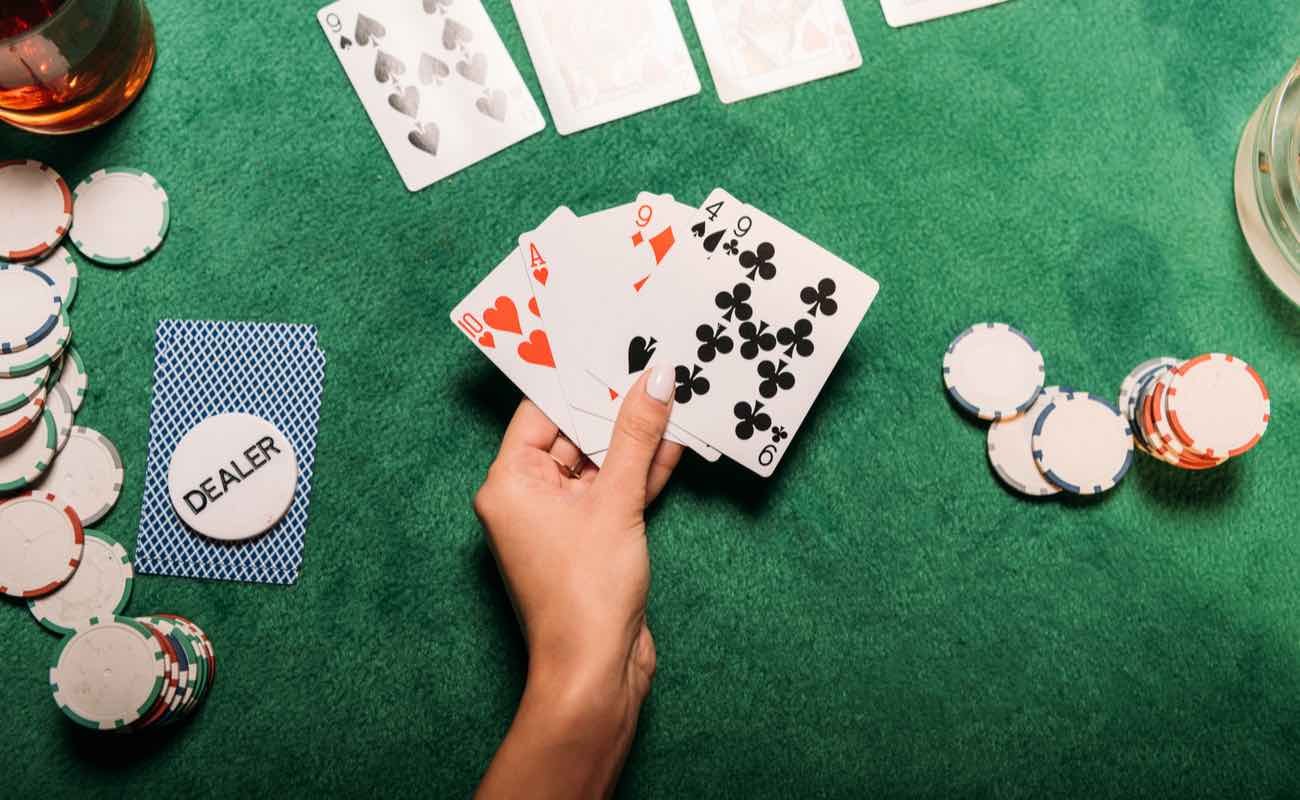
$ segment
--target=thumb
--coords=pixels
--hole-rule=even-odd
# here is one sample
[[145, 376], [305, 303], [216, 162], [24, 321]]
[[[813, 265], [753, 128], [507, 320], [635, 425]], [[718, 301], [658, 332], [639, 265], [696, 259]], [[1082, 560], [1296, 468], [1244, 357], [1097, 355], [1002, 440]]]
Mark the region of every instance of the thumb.
[[630, 509], [638, 513], [645, 509], [648, 475], [667, 426], [675, 382], [674, 366], [661, 363], [644, 373], [626, 396], [615, 424], [608, 453], [596, 481], [610, 495], [626, 499]]

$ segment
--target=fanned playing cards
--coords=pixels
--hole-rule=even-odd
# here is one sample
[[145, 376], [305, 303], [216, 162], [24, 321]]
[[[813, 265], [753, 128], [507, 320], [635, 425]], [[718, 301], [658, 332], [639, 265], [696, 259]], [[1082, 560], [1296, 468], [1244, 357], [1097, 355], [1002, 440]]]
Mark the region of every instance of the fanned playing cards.
[[668, 196], [642, 192], [634, 202], [581, 217], [563, 206], [519, 238], [519, 244], [451, 314], [452, 321], [597, 464], [604, 456], [623, 397], [644, 370], [658, 364], [672, 365], [677, 379], [669, 435], [712, 461], [723, 454], [764, 477], [774, 473], [879, 291], [877, 281], [758, 209], [717, 188], [697, 209]]

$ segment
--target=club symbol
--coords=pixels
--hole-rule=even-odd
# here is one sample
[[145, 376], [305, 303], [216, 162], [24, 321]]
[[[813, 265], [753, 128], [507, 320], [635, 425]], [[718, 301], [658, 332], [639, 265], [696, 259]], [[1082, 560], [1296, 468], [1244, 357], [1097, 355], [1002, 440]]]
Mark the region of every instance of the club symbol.
[[763, 280], [772, 280], [776, 274], [776, 266], [772, 263], [772, 259], [775, 255], [775, 248], [771, 243], [763, 242], [753, 251], [747, 250], [740, 254], [739, 261], [741, 268], [747, 271], [747, 278], [753, 282], [756, 275]]
[[742, 401], [734, 406], [733, 413], [738, 422], [735, 428], [735, 433], [740, 440], [746, 441], [753, 437], [756, 432], [766, 431], [771, 427], [772, 421], [769, 415], [762, 411], [764, 404], [760, 401], [756, 401], [752, 404]]
[[759, 325], [755, 326], [752, 322], [743, 322], [739, 329], [739, 335], [744, 341], [740, 348], [740, 354], [746, 360], [752, 360], [758, 356], [760, 352], [770, 351], [776, 347], [777, 339], [768, 329], [768, 323], [760, 321]]
[[737, 239], [732, 239], [723, 245], [723, 249], [726, 254], [730, 256], [736, 256], [739, 250], [739, 243]]
[[772, 441], [774, 444], [778, 444], [789, 437], [788, 431], [783, 426], [776, 426], [772, 428]]
[[788, 358], [797, 353], [800, 357], [809, 357], [814, 351], [814, 344], [810, 337], [814, 328], [811, 320], [799, 318], [791, 327], [782, 327], [777, 334], [777, 338], [781, 345], [785, 348], [784, 353]]
[[680, 404], [686, 404], [696, 397], [707, 395], [711, 388], [711, 385], [707, 378], [702, 375], [702, 367], [695, 365], [692, 369], [680, 365], [675, 368], [675, 377], [677, 386], [674, 397], [676, 402]]
[[763, 398], [770, 399], [774, 397], [779, 390], [787, 391], [793, 388], [796, 382], [795, 376], [787, 370], [789, 363], [783, 360], [776, 362], [765, 360], [759, 363], [757, 370], [759, 377], [763, 379], [759, 385], [759, 393]]
[[733, 318], [743, 321], [750, 319], [753, 313], [753, 306], [747, 303], [752, 294], [752, 290], [749, 285], [742, 283], [737, 283], [731, 292], [719, 292], [715, 297], [715, 305], [724, 312], [723, 319], [730, 322]]
[[826, 316], [833, 316], [838, 311], [838, 303], [832, 297], [836, 290], [835, 281], [829, 278], [822, 278], [815, 287], [805, 287], [801, 290], [800, 297], [801, 301], [810, 306], [809, 311], [810, 316], [816, 316], [819, 312]]
[[697, 351], [698, 358], [703, 362], [707, 363], [711, 362], [720, 354], [725, 355], [731, 352], [734, 346], [734, 340], [729, 336], [725, 335], [726, 326], [720, 324], [716, 328], [707, 324], [703, 324], [696, 328], [695, 336], [701, 343]]

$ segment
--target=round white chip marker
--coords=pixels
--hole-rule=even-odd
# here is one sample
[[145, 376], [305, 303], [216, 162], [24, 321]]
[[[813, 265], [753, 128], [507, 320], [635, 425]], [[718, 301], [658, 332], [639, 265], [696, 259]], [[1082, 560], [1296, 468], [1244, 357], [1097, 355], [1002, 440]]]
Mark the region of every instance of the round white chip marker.
[[54, 364], [63, 353], [73, 336], [67, 312], [61, 312], [55, 326], [38, 342], [23, 351], [14, 353], [0, 353], [0, 377], [21, 377]]
[[208, 537], [225, 541], [245, 540], [264, 533], [282, 520], [292, 503], [297, 484], [298, 464], [295, 450], [285, 435], [265, 419], [243, 413], [228, 413], [207, 418], [187, 433], [176, 447], [170, 462], [168, 477], [170, 499], [181, 520], [193, 530]]
[[1073, 494], [1088, 495], [1099, 494], [1115, 486], [1130, 469], [1133, 459], [1134, 441], [1130, 426], [1109, 401], [1081, 392], [1062, 391], [1054, 396], [1035, 421], [1032, 442], [1033, 454], [1039, 468], [1049, 481]]
[[168, 196], [156, 179], [144, 172], [128, 168], [110, 168], [97, 171], [78, 185], [74, 191], [75, 214], [70, 237], [77, 249], [86, 257], [99, 263], [112, 266], [125, 266], [143, 261], [161, 245], [169, 227], [170, 213]]
[[62, 307], [62, 297], [53, 279], [38, 269], [11, 264], [0, 264], [0, 354], [18, 354], [39, 342], [56, 327]]
[[946, 389], [955, 402], [968, 412], [984, 420], [995, 420], [1017, 416], [1031, 406], [1038, 397], [1044, 382], [1044, 360], [1042, 354], [1023, 333], [1003, 323], [981, 323], [959, 334], [950, 345], [944, 356], [943, 373]]
[[54, 700], [69, 718], [83, 726], [99, 730], [120, 729], [135, 722], [151, 710], [162, 692], [167, 667], [163, 647], [146, 628], [133, 620], [117, 617], [85, 628], [64, 641], [55, 664], [50, 671], [50, 682]]
[[79, 286], [79, 271], [76, 263], [66, 246], [60, 245], [45, 257], [37, 262], [27, 263], [53, 280], [63, 300], [63, 307], [70, 309], [76, 296]]
[[53, 415], [48, 411], [44, 411], [39, 419], [29, 430], [0, 442], [0, 493], [9, 492], [26, 487], [38, 480], [50, 467], [56, 454], [57, 440], [57, 428]]
[[70, 635], [92, 624], [94, 619], [108, 619], [120, 613], [128, 601], [134, 578], [134, 569], [125, 549], [120, 544], [104, 535], [91, 531], [85, 531], [83, 553], [79, 567], [68, 582], [51, 594], [29, 600], [29, 609], [41, 624], [57, 633]]
[[97, 431], [83, 427], [73, 427], [61, 451], [39, 486], [40, 491], [52, 493], [71, 506], [86, 525], [92, 525], [107, 515], [116, 503], [121, 493], [124, 471], [118, 450], [109, 439]]
[[1269, 392], [1257, 372], [1247, 363], [1230, 355], [1215, 353], [1195, 357], [1181, 366], [1170, 379], [1167, 395], [1168, 424], [1193, 453], [1221, 458], [1237, 456], [1251, 449], [1265, 433], [1271, 417], [1271, 402]]
[[1044, 497], [1058, 494], [1063, 490], [1046, 479], [1038, 466], [1033, 454], [1032, 443], [1033, 431], [1037, 418], [1059, 393], [1067, 390], [1053, 386], [1044, 389], [1035, 402], [1026, 413], [1013, 418], [996, 421], [988, 429], [987, 444], [988, 457], [998, 476], [1005, 484], [1022, 494], [1033, 497]]
[[30, 598], [49, 594], [67, 582], [77, 568], [83, 552], [84, 537], [81, 522], [73, 511], [52, 495], [29, 493], [0, 504], [0, 593], [13, 597]]
[[67, 231], [72, 218], [73, 202], [66, 183], [55, 171], [40, 162], [29, 160], [0, 161], [0, 258], [9, 261], [22, 261], [40, 258], [56, 246]]

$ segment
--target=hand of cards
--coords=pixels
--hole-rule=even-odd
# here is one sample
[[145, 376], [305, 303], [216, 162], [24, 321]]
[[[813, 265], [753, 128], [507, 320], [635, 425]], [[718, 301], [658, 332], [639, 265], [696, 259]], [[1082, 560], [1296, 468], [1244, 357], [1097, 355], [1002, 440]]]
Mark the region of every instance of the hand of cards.
[[582, 217], [561, 206], [536, 229], [519, 237], [519, 244], [451, 314], [452, 321], [598, 466], [608, 446], [622, 398], [643, 371], [659, 363], [674, 365], [677, 379], [669, 437], [713, 461], [722, 453], [762, 476], [772, 475], [877, 293], [874, 280], [760, 210], [716, 188], [697, 210], [663, 194], [641, 193], [634, 202]]

